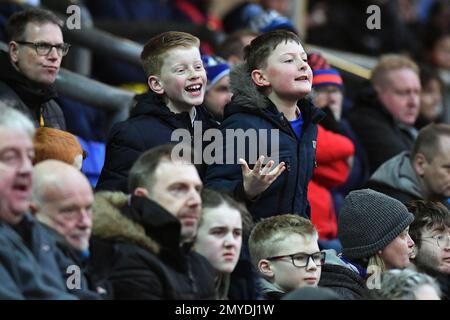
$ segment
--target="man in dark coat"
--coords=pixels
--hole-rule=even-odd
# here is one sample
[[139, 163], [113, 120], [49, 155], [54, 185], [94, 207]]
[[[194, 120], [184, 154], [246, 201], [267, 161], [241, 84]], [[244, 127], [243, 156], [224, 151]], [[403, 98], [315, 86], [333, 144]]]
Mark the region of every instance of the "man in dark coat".
[[0, 289], [0, 299], [77, 299], [72, 295], [68, 294], [66, 284], [60, 272], [64, 262], [60, 258], [60, 254], [55, 244], [42, 227], [28, 212], [30, 204], [30, 196], [31, 192], [33, 147], [32, 140], [34, 129], [32, 122], [20, 112], [0, 104], [0, 265], [2, 266], [0, 282], [2, 287], [10, 288], [14, 291], [7, 291], [5, 297]]
[[9, 19], [6, 28], [9, 39], [9, 53], [0, 51], [0, 99], [15, 108], [26, 114], [33, 121], [35, 126], [44, 126], [57, 128], [62, 130], [66, 129], [65, 120], [61, 109], [55, 100], [57, 96], [53, 84], [57, 77], [63, 56], [67, 54], [70, 45], [64, 43], [61, 28], [63, 22], [52, 13], [41, 9], [29, 9], [13, 14]]
[[[172, 142], [179, 142], [180, 137], [173, 136], [174, 131], [178, 129], [188, 134], [189, 142], [194, 142], [194, 125], [201, 123], [203, 131], [209, 127], [203, 108], [199, 107], [203, 102], [207, 79], [199, 51], [199, 39], [189, 34], [181, 32], [166, 32], [152, 38], [145, 46], [141, 55], [143, 66], [148, 78], [149, 92], [138, 97], [138, 103], [132, 111], [128, 120], [118, 123], [111, 129], [106, 147], [105, 163], [96, 187], [97, 190], [110, 190], [127, 192], [127, 180], [128, 172], [135, 161], [141, 153], [153, 147]], [[202, 142], [202, 136], [196, 136], [195, 140]], [[211, 120], [211, 126], [216, 126], [215, 122]]]
[[360, 140], [368, 156], [370, 173], [374, 172], [382, 163], [403, 151], [411, 150], [417, 134], [414, 124], [418, 116], [420, 104], [419, 94], [421, 89], [417, 66], [411, 59], [398, 55], [384, 55], [371, 74], [371, 86], [364, 88], [355, 102], [355, 106], [349, 113], [347, 119]]
[[96, 194], [94, 205], [93, 236], [95, 240], [91, 243], [93, 262], [93, 268], [100, 278], [108, 279], [112, 285], [115, 299], [214, 299], [215, 295], [214, 281], [216, 274], [212, 267], [204, 257], [191, 250], [201, 212], [201, 199], [199, 193], [202, 187], [202, 183], [194, 166], [187, 162], [171, 159], [174, 145], [163, 145], [147, 151], [141, 155], [131, 169], [129, 177], [129, 188], [133, 191], [130, 197], [122, 193], [102, 192]]

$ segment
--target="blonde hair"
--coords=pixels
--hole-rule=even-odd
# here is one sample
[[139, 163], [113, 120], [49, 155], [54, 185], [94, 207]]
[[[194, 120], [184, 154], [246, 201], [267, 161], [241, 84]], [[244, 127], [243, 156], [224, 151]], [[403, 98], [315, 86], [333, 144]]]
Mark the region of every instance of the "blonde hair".
[[288, 234], [298, 234], [305, 237], [310, 236], [317, 239], [318, 235], [316, 229], [311, 221], [297, 215], [289, 214], [284, 214], [270, 217], [258, 222], [250, 234], [249, 243], [249, 249], [252, 262], [257, 267], [259, 260], [278, 254], [278, 252], [274, 252], [276, 248], [276, 243], [285, 239]]
[[419, 76], [419, 68], [417, 64], [407, 56], [396, 54], [388, 54], [381, 57], [378, 63], [372, 71], [371, 76], [371, 81], [374, 86], [383, 86], [388, 85], [387, 80], [388, 74], [393, 71], [401, 69], [410, 69], [414, 72]]

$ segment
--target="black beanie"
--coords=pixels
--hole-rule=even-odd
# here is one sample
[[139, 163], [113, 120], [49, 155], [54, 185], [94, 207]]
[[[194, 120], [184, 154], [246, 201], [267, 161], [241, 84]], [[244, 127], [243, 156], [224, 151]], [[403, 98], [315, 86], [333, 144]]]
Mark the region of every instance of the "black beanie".
[[412, 223], [414, 217], [401, 202], [384, 194], [375, 191], [370, 189], [363, 189], [350, 192], [345, 199], [338, 220], [338, 237], [343, 247], [343, 256], [351, 260], [371, 257], [378, 251], [384, 248]]

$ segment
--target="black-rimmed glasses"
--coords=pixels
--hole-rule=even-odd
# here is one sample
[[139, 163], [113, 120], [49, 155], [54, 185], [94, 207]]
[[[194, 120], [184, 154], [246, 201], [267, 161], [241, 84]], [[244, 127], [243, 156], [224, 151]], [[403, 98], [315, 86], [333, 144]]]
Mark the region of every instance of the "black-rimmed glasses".
[[68, 53], [70, 46], [70, 44], [66, 43], [55, 45], [45, 42], [37, 42], [37, 43], [22, 41], [14, 41], [19, 44], [26, 45], [34, 46], [35, 49], [37, 54], [41, 56], [46, 56], [50, 54], [53, 48], [56, 48], [58, 56], [64, 56]]
[[321, 266], [325, 263], [326, 253], [324, 252], [317, 252], [312, 254], [308, 254], [300, 252], [301, 253], [297, 253], [289, 255], [283, 255], [266, 258], [268, 260], [276, 260], [288, 257], [290, 257], [293, 265], [300, 268], [309, 266], [308, 265], [311, 258], [312, 259], [316, 266]]
[[434, 239], [436, 242], [438, 247], [442, 249], [447, 247], [450, 246], [450, 235], [446, 234], [448, 235], [439, 234], [441, 235], [437, 235], [428, 237], [422, 237], [422, 239]]

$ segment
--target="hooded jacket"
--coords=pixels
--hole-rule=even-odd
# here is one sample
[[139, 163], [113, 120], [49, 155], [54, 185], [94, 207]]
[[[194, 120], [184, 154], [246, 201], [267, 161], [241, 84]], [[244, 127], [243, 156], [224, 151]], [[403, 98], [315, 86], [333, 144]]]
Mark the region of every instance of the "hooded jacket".
[[355, 101], [355, 106], [349, 113], [347, 118], [352, 128], [358, 137], [367, 154], [371, 174], [384, 162], [403, 151], [411, 151], [418, 131], [412, 127], [407, 127], [397, 122], [384, 106], [380, 102], [374, 89], [370, 87], [364, 88]]
[[121, 193], [102, 192], [96, 195], [94, 206], [93, 225], [93, 234], [99, 241], [92, 241], [91, 248], [93, 261], [91, 271], [100, 273], [96, 277], [106, 279], [112, 284], [114, 299], [147, 299], [154, 300], [163, 299], [167, 300], [176, 299], [215, 299], [214, 281], [216, 274], [213, 268], [204, 257], [191, 250], [189, 245], [180, 246], [180, 234], [181, 226], [177, 218], [152, 201], [144, 197], [129, 197]]
[[44, 122], [44, 126], [55, 128], [62, 130], [66, 130], [66, 125], [63, 113], [60, 107], [55, 100], [57, 96], [56, 91], [52, 85], [49, 86], [45, 89], [38, 88], [34, 83], [14, 68], [11, 63], [8, 54], [0, 50], [0, 76], [0, 100], [26, 114], [33, 122], [36, 128], [40, 126], [40, 118], [42, 114]]
[[262, 277], [259, 277], [257, 281], [258, 289], [260, 290], [262, 297], [266, 300], [280, 300], [286, 293], [278, 288], [273, 284], [267, 280]]
[[[137, 104], [131, 111], [129, 119], [115, 124], [110, 131], [106, 148], [105, 162], [95, 190], [106, 190], [128, 192], [127, 183], [128, 173], [133, 164], [142, 153], [154, 147], [165, 144], [179, 141], [171, 141], [171, 135], [175, 129], [185, 129], [189, 131], [191, 135], [190, 139], [193, 140], [194, 130], [190, 116], [186, 111], [178, 114], [171, 112], [164, 102], [162, 97], [150, 91], [137, 97]], [[196, 120], [201, 121], [203, 131], [211, 127], [215, 127], [218, 125], [206, 116], [203, 107], [196, 107]], [[202, 137], [196, 137], [198, 140]]]
[[419, 180], [410, 162], [410, 153], [405, 151], [388, 160], [379, 167], [373, 174], [369, 180], [368, 187], [372, 189], [386, 194], [399, 200], [404, 203], [414, 200], [424, 199], [423, 197]]
[[[307, 191], [308, 183], [311, 178], [315, 162], [315, 152], [318, 121], [324, 116], [323, 112], [313, 106], [311, 102], [305, 99], [300, 100], [298, 104], [304, 123], [302, 129], [302, 138], [298, 139], [289, 122], [283, 114], [279, 112], [271, 100], [259, 92], [248, 73], [244, 70], [245, 64], [235, 68], [230, 75], [230, 82], [233, 95], [231, 103], [226, 106], [224, 120], [220, 126], [224, 141], [220, 150], [224, 157], [224, 162], [232, 153], [234, 157], [233, 164], [212, 164], [207, 169], [205, 181], [207, 186], [217, 190], [223, 190], [233, 193], [236, 197], [245, 199], [244, 196], [241, 166], [236, 158], [238, 154], [237, 150], [244, 146], [236, 145], [245, 132], [256, 130], [257, 143], [253, 142], [250, 147], [248, 138], [245, 142], [245, 159], [250, 167], [259, 156], [272, 157], [279, 156], [279, 162], [284, 161], [287, 169], [273, 182], [271, 186], [260, 195], [256, 201], [247, 201], [249, 210], [256, 219], [264, 218], [278, 214], [293, 213], [308, 218], [310, 217], [310, 210], [307, 198]], [[272, 150], [272, 138], [275, 128], [279, 133], [279, 150]], [[249, 151], [252, 146], [258, 150], [254, 160], [250, 161]], [[229, 128], [238, 138], [233, 141], [226, 140]], [[238, 130], [244, 130], [241, 134]]]
[[321, 276], [318, 286], [328, 288], [332, 290], [345, 300], [355, 300], [364, 299], [367, 294], [367, 288], [365, 279], [357, 272], [350, 267], [350, 265], [337, 256], [335, 250], [326, 250], [326, 260], [324, 265], [322, 265]]

